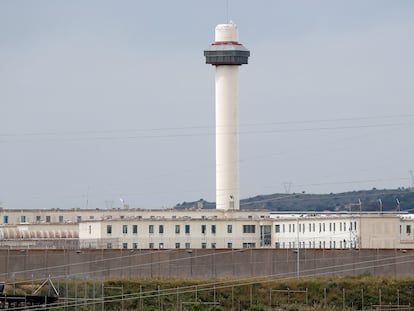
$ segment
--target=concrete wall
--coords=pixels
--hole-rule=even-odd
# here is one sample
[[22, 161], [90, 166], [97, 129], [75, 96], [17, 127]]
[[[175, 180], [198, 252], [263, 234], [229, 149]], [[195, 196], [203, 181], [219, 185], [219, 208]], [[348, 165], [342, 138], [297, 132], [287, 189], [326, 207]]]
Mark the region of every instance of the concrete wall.
[[295, 277], [297, 273], [297, 261], [299, 257], [299, 276], [338, 276], [367, 274], [381, 276], [412, 276], [414, 272], [414, 250], [376, 250], [372, 249], [356, 250], [335, 250], [301, 249], [298, 257], [295, 250], [285, 249], [223, 249], [161, 250], [85, 250], [79, 251], [69, 250], [13, 250], [1, 249], [0, 254], [0, 270], [1, 278], [5, 280], [43, 279], [49, 276], [53, 278], [89, 278], [96, 279], [114, 277], [200, 277], [209, 278], [266, 276], [283, 277]]

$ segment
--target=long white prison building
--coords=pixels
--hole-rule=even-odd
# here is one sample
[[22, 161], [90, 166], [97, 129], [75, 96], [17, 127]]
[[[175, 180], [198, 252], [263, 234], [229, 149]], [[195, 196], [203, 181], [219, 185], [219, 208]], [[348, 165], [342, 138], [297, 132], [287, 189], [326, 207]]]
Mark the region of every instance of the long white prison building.
[[[72, 247], [89, 248], [124, 248], [128, 249], [175, 248], [309, 248], [335, 249], [358, 248], [392, 248], [405, 249], [414, 248], [414, 238], [412, 230], [414, 225], [414, 215], [401, 213], [274, 213], [264, 210], [241, 210], [235, 211], [199, 209], [188, 210], [169, 209], [165, 210], [117, 209], [28, 210], [0, 209], [0, 247], [30, 247], [35, 248], [40, 246], [59, 247], [59, 241], [71, 241]], [[41, 243], [47, 240], [49, 244]]]

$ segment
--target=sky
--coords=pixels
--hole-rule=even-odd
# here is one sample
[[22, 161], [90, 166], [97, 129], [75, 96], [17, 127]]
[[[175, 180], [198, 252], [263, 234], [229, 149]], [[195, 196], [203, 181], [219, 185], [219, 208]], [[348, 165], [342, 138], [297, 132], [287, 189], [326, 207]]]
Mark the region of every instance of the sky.
[[178, 203], [199, 200], [215, 201], [215, 143], [214, 66], [206, 65], [203, 52], [214, 40], [214, 25], [232, 20], [238, 25], [240, 42], [252, 52], [248, 64], [241, 67], [239, 73], [240, 195], [245, 198], [263, 194], [295, 192], [330, 193], [368, 189], [394, 189], [414, 185], [409, 171], [414, 170], [414, 39], [414, 2], [410, 0], [287, 1], [271, 0], [227, 0], [125, 1], [105, 0], [39, 1], [1, 0], [0, 6], [0, 206], [4, 208], [120, 208], [123, 203], [135, 208], [170, 208]]

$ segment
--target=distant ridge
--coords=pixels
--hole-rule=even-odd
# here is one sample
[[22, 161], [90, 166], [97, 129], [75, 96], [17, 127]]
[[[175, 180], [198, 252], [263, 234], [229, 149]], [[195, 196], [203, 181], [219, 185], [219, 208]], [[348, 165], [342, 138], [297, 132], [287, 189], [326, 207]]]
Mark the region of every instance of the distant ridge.
[[[381, 207], [383, 211], [398, 211], [399, 208], [402, 211], [414, 212], [414, 189], [407, 188], [389, 189], [379, 190], [375, 188], [371, 190], [363, 190], [339, 193], [321, 194], [312, 194], [300, 193], [282, 194], [278, 193], [265, 195], [261, 195], [241, 200], [240, 205], [241, 209], [265, 209], [273, 211], [360, 211], [380, 211]], [[179, 209], [211, 209], [215, 208], [215, 203], [201, 199], [193, 202], [185, 202], [177, 204], [174, 208]]]

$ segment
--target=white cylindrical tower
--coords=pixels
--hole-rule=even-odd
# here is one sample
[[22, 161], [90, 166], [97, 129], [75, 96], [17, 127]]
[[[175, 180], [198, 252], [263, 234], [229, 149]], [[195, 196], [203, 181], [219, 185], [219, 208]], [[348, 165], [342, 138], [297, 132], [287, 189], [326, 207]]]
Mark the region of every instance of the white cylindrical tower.
[[204, 53], [206, 59], [206, 63], [216, 66], [216, 74], [215, 78], [216, 86], [215, 106], [216, 112], [216, 208], [223, 210], [231, 210], [240, 208], [239, 185], [239, 148], [238, 125], [238, 66], [248, 63], [248, 58], [251, 53], [238, 42], [238, 37], [237, 26], [233, 23], [217, 25], [215, 31], [215, 41]]

